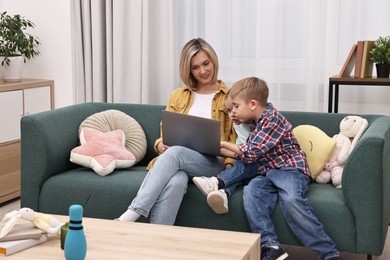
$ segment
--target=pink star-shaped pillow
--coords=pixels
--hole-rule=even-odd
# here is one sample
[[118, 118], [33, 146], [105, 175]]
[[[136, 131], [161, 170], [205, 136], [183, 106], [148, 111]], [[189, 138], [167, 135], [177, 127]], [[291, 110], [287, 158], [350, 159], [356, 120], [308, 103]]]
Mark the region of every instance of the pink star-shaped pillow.
[[125, 133], [120, 129], [104, 133], [98, 130], [86, 127], [82, 127], [80, 134], [80, 141], [81, 145], [71, 150], [70, 161], [72, 162], [93, 169], [98, 175], [105, 176], [109, 174], [116, 168], [125, 168], [133, 166], [136, 160], [135, 156], [125, 148]]

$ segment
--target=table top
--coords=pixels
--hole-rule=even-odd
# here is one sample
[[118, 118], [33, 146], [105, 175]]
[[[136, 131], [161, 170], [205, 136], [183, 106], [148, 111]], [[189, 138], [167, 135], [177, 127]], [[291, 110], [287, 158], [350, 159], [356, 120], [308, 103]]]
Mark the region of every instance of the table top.
[[54, 80], [44, 79], [22, 79], [21, 81], [17, 82], [7, 82], [0, 79], [0, 92], [3, 92], [15, 90], [33, 88], [43, 86], [49, 86], [53, 87], [54, 85]]
[[361, 78], [350, 77], [346, 77], [332, 76], [334, 77], [330, 77], [329, 80], [330, 82], [339, 83], [349, 83], [354, 84], [359, 83], [366, 84], [390, 84], [390, 78], [379, 78], [375, 77]]
[[[173, 226], [141, 223], [126, 222], [89, 218], [83, 218], [83, 224], [87, 242], [87, 252], [86, 259], [203, 259], [260, 259], [260, 235], [249, 233]], [[8, 256], [6, 256], [7, 260], [16, 259], [20, 260], [27, 259], [64, 259], [64, 252], [60, 246], [60, 238], [56, 237], [50, 236], [48, 241], [27, 249]], [[68, 216], [55, 216], [60, 220], [64, 222], [68, 220]]]

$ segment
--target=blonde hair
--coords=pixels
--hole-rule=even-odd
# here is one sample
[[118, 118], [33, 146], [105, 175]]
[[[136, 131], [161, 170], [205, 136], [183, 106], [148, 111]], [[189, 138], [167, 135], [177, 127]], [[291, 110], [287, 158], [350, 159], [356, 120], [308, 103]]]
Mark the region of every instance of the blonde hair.
[[218, 58], [213, 48], [206, 41], [201, 38], [195, 38], [191, 40], [183, 47], [180, 58], [180, 77], [184, 84], [191, 88], [197, 88], [198, 83], [194, 76], [192, 75], [191, 70], [191, 60], [198, 52], [202, 50], [206, 52], [209, 58], [214, 66], [214, 74], [212, 78], [211, 83], [217, 82], [218, 76], [218, 68], [219, 70]]
[[243, 79], [242, 79], [233, 84], [233, 85], [229, 90], [227, 96], [233, 99], [234, 97], [238, 96], [242, 98], [247, 102], [251, 100], [255, 100], [259, 101], [260, 105], [265, 107], [268, 102], [269, 90], [267, 85], [265, 81], [256, 77], [248, 77]]

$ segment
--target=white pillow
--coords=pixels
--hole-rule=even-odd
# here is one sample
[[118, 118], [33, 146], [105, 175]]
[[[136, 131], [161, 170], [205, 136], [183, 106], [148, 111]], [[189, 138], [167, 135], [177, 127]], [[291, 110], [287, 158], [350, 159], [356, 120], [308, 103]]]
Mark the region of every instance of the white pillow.
[[93, 169], [98, 175], [105, 176], [109, 174], [116, 168], [125, 168], [133, 166], [136, 162], [135, 156], [125, 148], [125, 136], [122, 130], [120, 129], [104, 133], [98, 130], [86, 127], [82, 127], [80, 134], [80, 139], [81, 145], [71, 150], [70, 160], [74, 163]]
[[123, 112], [118, 110], [111, 109], [96, 113], [88, 117], [80, 124], [79, 133], [83, 127], [93, 128], [102, 132], [107, 132], [115, 130], [120, 129], [124, 132], [125, 137], [125, 145], [126, 149], [134, 155], [137, 163], [143, 159], [146, 153], [147, 147], [147, 143], [145, 134], [141, 126], [135, 119]]

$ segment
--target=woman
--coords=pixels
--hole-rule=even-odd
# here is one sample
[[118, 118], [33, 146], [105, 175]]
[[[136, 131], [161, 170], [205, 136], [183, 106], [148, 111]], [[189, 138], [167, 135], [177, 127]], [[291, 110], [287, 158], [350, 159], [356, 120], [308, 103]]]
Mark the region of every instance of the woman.
[[[214, 176], [224, 169], [224, 165], [231, 165], [232, 159], [206, 155], [200, 153], [182, 146], [174, 146], [170, 147], [164, 144], [161, 137], [155, 141], [155, 149], [160, 155], [148, 165], [149, 171], [142, 184], [136, 196], [127, 210], [119, 217], [118, 221], [136, 221], [141, 215], [147, 218], [150, 214], [150, 223], [173, 225], [182, 200], [186, 192], [189, 179], [195, 176]], [[215, 119], [221, 121], [221, 140], [235, 143], [236, 135], [232, 126], [232, 122], [228, 115], [224, 102], [225, 96], [228, 90], [227, 86], [222, 81], [217, 80], [218, 72], [218, 58], [212, 47], [201, 38], [190, 40], [183, 48], [180, 59], [180, 76], [185, 86], [172, 91], [166, 110]]]

